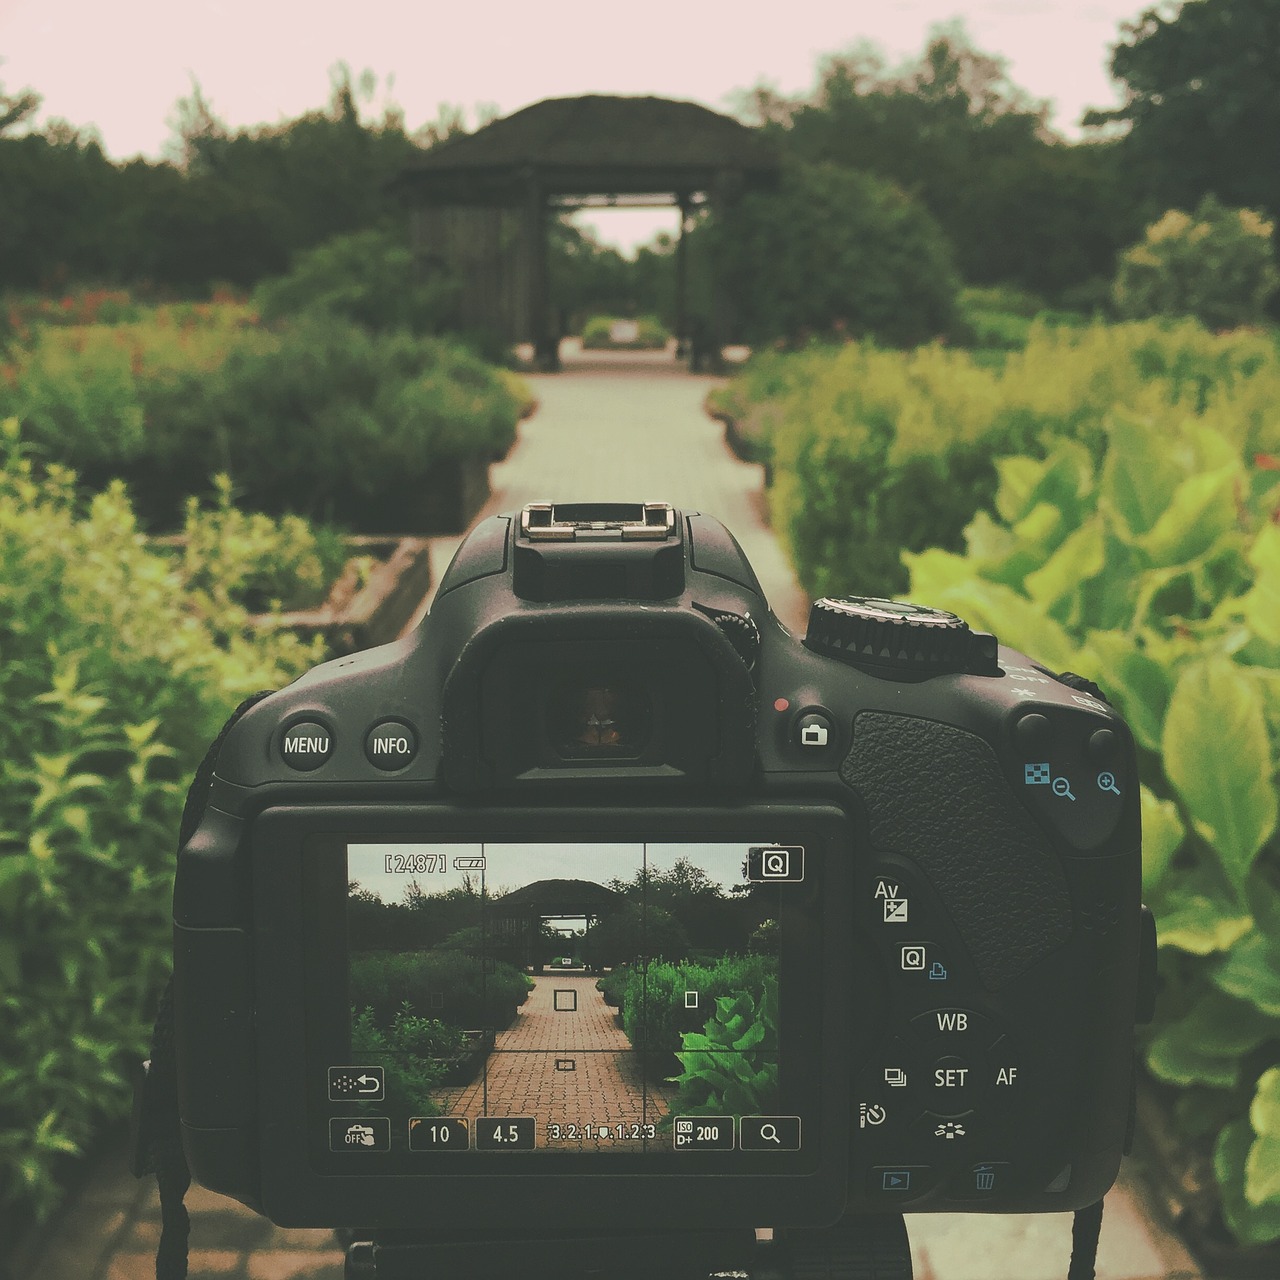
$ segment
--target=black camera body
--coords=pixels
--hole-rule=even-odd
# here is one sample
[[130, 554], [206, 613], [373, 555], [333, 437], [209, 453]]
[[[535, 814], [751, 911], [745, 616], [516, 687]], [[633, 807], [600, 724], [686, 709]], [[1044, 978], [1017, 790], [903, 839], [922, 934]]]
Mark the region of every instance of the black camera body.
[[775, 621], [741, 548], [718, 520], [658, 504], [540, 504], [482, 522], [460, 547], [421, 626], [400, 641], [323, 664], [243, 713], [219, 742], [202, 819], [179, 853], [175, 894], [175, 1024], [182, 1139], [195, 1178], [286, 1225], [431, 1230], [827, 1225], [849, 1212], [1074, 1210], [1099, 1200], [1115, 1179], [1131, 1121], [1132, 1029], [1154, 986], [1154, 935], [1140, 903], [1140, 804], [1130, 730], [1086, 680], [1058, 677], [945, 612], [858, 597], [817, 602], [803, 644]]

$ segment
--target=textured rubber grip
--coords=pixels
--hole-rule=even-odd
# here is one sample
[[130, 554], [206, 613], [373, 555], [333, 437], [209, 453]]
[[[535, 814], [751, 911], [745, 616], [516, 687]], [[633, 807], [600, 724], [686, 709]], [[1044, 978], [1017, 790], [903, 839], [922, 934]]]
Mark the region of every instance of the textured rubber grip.
[[869, 815], [871, 841], [875, 852], [899, 854], [912, 859], [927, 875], [960, 934], [984, 984], [991, 990], [1006, 984], [1071, 937], [1072, 919], [1070, 896], [1061, 865], [1047, 839], [1013, 795], [992, 747], [982, 738], [963, 729], [922, 718], [866, 710], [855, 717], [851, 750], [839, 769], [842, 779], [858, 793]]

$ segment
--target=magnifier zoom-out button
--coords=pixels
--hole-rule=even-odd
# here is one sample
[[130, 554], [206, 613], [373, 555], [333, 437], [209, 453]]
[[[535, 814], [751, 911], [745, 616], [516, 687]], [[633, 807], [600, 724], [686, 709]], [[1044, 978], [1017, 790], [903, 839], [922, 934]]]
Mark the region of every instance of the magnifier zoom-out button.
[[745, 1151], [795, 1151], [800, 1149], [800, 1118], [796, 1116], [758, 1116], [754, 1117], [742, 1117], [740, 1124], [740, 1148]]

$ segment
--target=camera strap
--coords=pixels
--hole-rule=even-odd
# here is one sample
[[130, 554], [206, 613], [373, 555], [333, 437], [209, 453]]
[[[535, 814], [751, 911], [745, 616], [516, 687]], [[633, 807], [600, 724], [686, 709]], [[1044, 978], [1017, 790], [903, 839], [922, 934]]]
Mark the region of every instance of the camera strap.
[[[156, 1260], [156, 1280], [187, 1279], [190, 1219], [183, 1200], [192, 1180], [182, 1146], [174, 1039], [173, 980], [170, 975], [157, 1010], [150, 1055], [136, 1081], [133, 1110], [131, 1168], [136, 1178], [156, 1174], [161, 1210], [161, 1233]], [[849, 1218], [828, 1229], [783, 1232], [782, 1276], [820, 1280], [911, 1280], [912, 1266], [902, 1214]], [[428, 1277], [421, 1264], [439, 1263], [456, 1245], [444, 1239], [404, 1245], [354, 1244], [346, 1266], [348, 1276]], [[209, 800], [216, 758], [225, 736], [240, 717], [274, 690], [263, 690], [246, 698], [229, 717], [199, 766], [188, 791], [180, 825], [178, 849], [184, 847], [201, 822]], [[1067, 1280], [1093, 1280], [1103, 1207], [1101, 1201], [1074, 1214], [1072, 1255]], [[538, 1242], [522, 1242], [519, 1266], [506, 1270], [518, 1274], [537, 1264]], [[565, 1276], [565, 1240], [545, 1260], [556, 1276]], [[598, 1251], [582, 1255], [588, 1271], [598, 1275]], [[706, 1274], [739, 1260], [725, 1257], [707, 1266]], [[670, 1255], [651, 1273], [672, 1275]], [[763, 1274], [778, 1274], [770, 1257]], [[474, 1261], [476, 1242], [470, 1242], [466, 1256]], [[681, 1242], [673, 1237], [671, 1247], [679, 1257]]]
[[[173, 979], [171, 974], [158, 1005], [149, 1059], [141, 1065], [141, 1073], [135, 1083], [132, 1129], [131, 1169], [136, 1178], [156, 1174], [161, 1208], [161, 1233], [156, 1262], [156, 1280], [186, 1280], [188, 1272], [189, 1218], [183, 1202], [191, 1180], [182, 1145], [174, 1042]], [[180, 824], [178, 847], [179, 851], [197, 830], [208, 804], [218, 750], [231, 727], [249, 709], [275, 690], [263, 690], [247, 697], [232, 713], [207, 751], [189, 787]]]

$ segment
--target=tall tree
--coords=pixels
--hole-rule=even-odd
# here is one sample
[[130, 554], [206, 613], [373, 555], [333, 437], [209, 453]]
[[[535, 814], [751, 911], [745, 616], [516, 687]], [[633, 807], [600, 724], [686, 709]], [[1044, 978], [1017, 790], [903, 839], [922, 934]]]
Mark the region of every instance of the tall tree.
[[1118, 110], [1088, 112], [1085, 125], [1123, 122], [1130, 126], [1122, 144], [1132, 171], [1158, 206], [1190, 209], [1208, 192], [1230, 206], [1258, 208], [1280, 216], [1280, 0], [1189, 0], [1177, 10], [1150, 8], [1122, 29], [1123, 39], [1112, 49], [1111, 74], [1125, 85], [1126, 101]]
[[39, 95], [28, 89], [15, 96], [7, 95], [0, 86], [0, 134], [25, 121], [37, 110], [42, 100]]
[[761, 86], [750, 92], [738, 109], [776, 135], [783, 148], [802, 160], [860, 169], [890, 180], [926, 205], [954, 245], [957, 266], [967, 283], [1010, 282], [1054, 297], [1091, 277], [1110, 277], [1117, 251], [1140, 233], [1142, 221], [1129, 213], [1114, 162], [1115, 144], [1071, 145], [1048, 129], [1046, 103], [1033, 100], [1009, 80], [1004, 61], [973, 48], [961, 22], [935, 26], [920, 57], [892, 71], [881, 53], [866, 42], [821, 62], [817, 87], [807, 99], [788, 100]]

